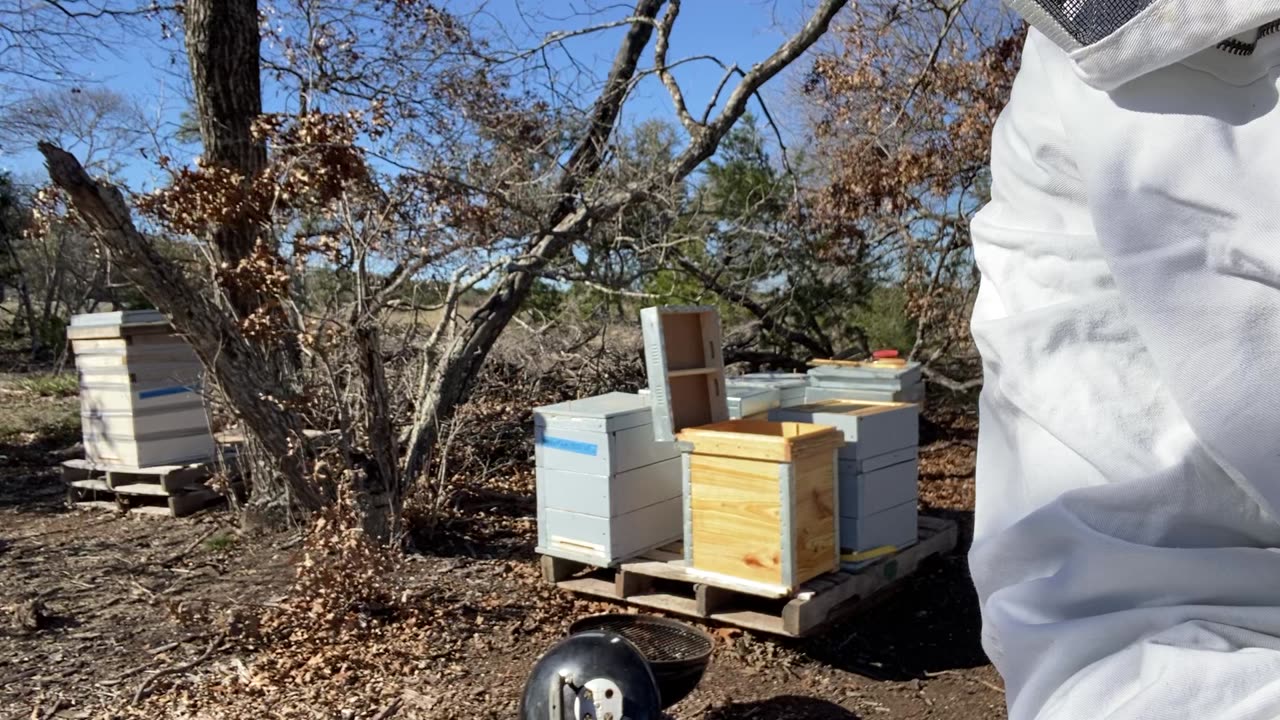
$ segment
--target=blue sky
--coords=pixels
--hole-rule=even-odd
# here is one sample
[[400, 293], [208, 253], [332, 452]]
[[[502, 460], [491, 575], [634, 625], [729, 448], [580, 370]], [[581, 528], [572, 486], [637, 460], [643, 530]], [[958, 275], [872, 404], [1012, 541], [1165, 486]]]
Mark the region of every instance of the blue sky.
[[[685, 0], [672, 37], [669, 61], [693, 55], [713, 55], [745, 69], [763, 59], [802, 23], [814, 0]], [[149, 37], [134, 38], [126, 45], [75, 67], [86, 79], [85, 85], [99, 83], [135, 99], [151, 119], [172, 124], [186, 105], [186, 62], [177, 41], [161, 39], [158, 27]], [[625, 17], [632, 4], [581, 0], [490, 0], [482, 6], [468, 0], [457, 0], [450, 5], [462, 9], [482, 9], [482, 21], [502, 26], [515, 42], [526, 47], [553, 30], [582, 27]], [[564, 40], [565, 48], [600, 78], [605, 74], [625, 30], [620, 28]], [[699, 115], [720, 81], [722, 69], [709, 61], [686, 64], [675, 71], [691, 110]], [[639, 85], [622, 121], [629, 125], [653, 117], [675, 120], [670, 98], [655, 77]], [[772, 112], [783, 125], [795, 124], [794, 102], [789, 102], [791, 75], [777, 77], [765, 93]], [[7, 147], [2, 165], [26, 177], [43, 173], [37, 156], [31, 151], [17, 153]], [[139, 156], [131, 160], [125, 176], [134, 187], [145, 186], [158, 176], [153, 164]], [[652, 42], [643, 60], [642, 67], [652, 66]], [[272, 111], [271, 87], [265, 87], [267, 109]], [[796, 69], [808, 66], [803, 60]]]

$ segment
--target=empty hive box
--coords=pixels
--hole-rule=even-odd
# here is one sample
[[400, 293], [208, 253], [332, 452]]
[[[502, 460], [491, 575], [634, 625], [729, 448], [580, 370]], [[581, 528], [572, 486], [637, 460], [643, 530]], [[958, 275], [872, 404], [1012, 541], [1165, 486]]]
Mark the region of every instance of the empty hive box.
[[651, 410], [646, 400], [638, 395], [617, 392], [534, 409], [539, 553], [605, 566], [682, 538], [681, 462], [674, 442], [655, 442]]
[[206, 461], [214, 455], [215, 446], [200, 385], [203, 370], [198, 358], [182, 338], [174, 334], [166, 319], [156, 311], [127, 311], [74, 316], [68, 331], [79, 376], [83, 437], [87, 460], [96, 463], [137, 467]]
[[655, 431], [658, 437], [677, 437], [683, 450], [685, 555], [692, 569], [790, 589], [838, 567], [836, 471], [838, 449], [844, 444], [843, 435], [835, 429], [806, 423], [724, 419], [728, 414], [722, 366], [698, 374], [699, 383], [684, 381], [683, 367], [696, 365], [696, 349], [706, 349], [705, 357], [719, 358], [720, 323], [714, 308], [646, 308], [642, 314]]
[[789, 422], [805, 422], [834, 427], [842, 432], [846, 443], [839, 451], [840, 542], [845, 551], [861, 552], [885, 546], [902, 547], [915, 543], [917, 535], [919, 409], [915, 404], [829, 400], [802, 406], [771, 410], [769, 420]]

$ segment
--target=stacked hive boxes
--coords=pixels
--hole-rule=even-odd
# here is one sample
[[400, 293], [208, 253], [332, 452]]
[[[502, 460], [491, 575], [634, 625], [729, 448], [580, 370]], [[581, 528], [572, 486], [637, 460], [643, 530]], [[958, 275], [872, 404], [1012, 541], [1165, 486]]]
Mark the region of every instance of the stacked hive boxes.
[[156, 311], [125, 311], [74, 316], [68, 332], [79, 376], [83, 438], [87, 460], [98, 464], [139, 467], [206, 461], [212, 458], [215, 448], [202, 395], [198, 392], [202, 368], [191, 348], [173, 332], [165, 318]]
[[842, 365], [821, 365], [811, 368], [808, 373], [808, 388], [805, 393], [806, 401], [811, 402], [832, 399], [845, 399], [881, 402], [923, 403], [925, 398], [923, 377], [920, 363], [884, 364], [870, 362]]
[[918, 405], [898, 403], [872, 403], [835, 400], [769, 411], [769, 420], [801, 422], [836, 427], [843, 432], [846, 444], [840, 449], [838, 469], [841, 545], [845, 552], [859, 553], [886, 546], [900, 548], [913, 544], [917, 537]]
[[680, 455], [673, 442], [655, 442], [652, 415], [647, 399], [638, 395], [617, 392], [534, 409], [538, 529], [538, 553], [606, 567], [682, 537], [681, 495], [682, 489]]

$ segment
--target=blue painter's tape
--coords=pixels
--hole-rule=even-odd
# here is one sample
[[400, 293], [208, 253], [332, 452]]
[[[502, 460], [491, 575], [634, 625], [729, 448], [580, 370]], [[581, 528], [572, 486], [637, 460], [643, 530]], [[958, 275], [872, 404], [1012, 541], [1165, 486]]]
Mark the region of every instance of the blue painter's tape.
[[544, 435], [540, 444], [545, 447], [583, 455], [596, 456], [599, 447], [595, 444], [548, 436]]
[[162, 388], [140, 392], [138, 396], [141, 399], [148, 399], [152, 398], [191, 392], [191, 388], [184, 386], [176, 386], [172, 387]]

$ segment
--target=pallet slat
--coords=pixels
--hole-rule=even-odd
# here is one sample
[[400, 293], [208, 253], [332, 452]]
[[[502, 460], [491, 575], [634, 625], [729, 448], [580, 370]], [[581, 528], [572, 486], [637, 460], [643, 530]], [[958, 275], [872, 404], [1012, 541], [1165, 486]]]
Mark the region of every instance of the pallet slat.
[[[763, 592], [758, 585], [691, 571], [682, 560], [644, 558], [612, 568], [598, 568], [586, 564], [548, 556], [541, 557], [544, 580], [564, 590], [776, 635], [795, 637], [807, 636], [829, 623], [876, 602], [929, 558], [947, 553], [956, 547], [958, 533], [954, 521], [924, 516], [919, 517], [919, 542], [898, 552], [861, 565], [857, 570], [844, 569], [815, 578], [801, 586], [792, 598]], [[671, 545], [660, 551], [669, 559]]]
[[[63, 479], [68, 488], [68, 502], [80, 508], [108, 508], [142, 514], [154, 514], [172, 517], [185, 517], [223, 500], [223, 495], [205, 486], [203, 481], [209, 478], [214, 468], [210, 464], [157, 466], [140, 468], [95, 464], [86, 460], [68, 460], [62, 464]], [[227, 463], [233, 469], [235, 463]]]

